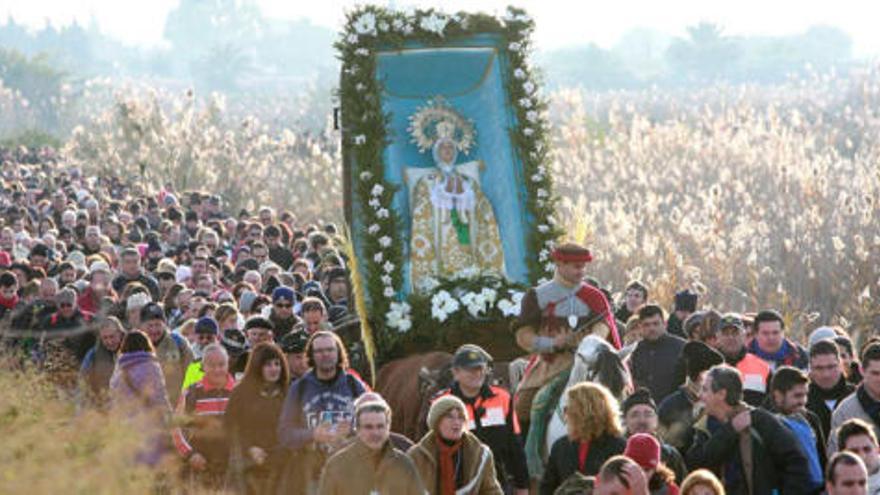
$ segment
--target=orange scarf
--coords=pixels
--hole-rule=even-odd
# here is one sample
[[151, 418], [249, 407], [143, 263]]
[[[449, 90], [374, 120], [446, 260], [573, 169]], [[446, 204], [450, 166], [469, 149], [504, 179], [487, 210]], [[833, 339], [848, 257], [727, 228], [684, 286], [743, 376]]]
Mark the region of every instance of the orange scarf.
[[462, 445], [461, 439], [450, 445], [438, 434], [439, 457], [440, 493], [442, 495], [454, 495], [456, 488], [456, 475], [455, 456], [459, 451]]

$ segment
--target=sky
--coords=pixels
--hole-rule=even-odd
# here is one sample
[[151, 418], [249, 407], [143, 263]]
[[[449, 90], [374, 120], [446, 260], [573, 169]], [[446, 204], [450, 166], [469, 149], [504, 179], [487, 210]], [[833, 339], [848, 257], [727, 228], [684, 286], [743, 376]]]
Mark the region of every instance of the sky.
[[[568, 45], [594, 43], [609, 49], [624, 33], [634, 28], [652, 28], [671, 35], [683, 35], [685, 27], [703, 21], [718, 23], [728, 35], [787, 35], [801, 32], [811, 25], [826, 24], [844, 29], [853, 39], [855, 56], [880, 56], [880, 29], [876, 28], [876, 11], [867, 7], [875, 3], [871, 0], [637, 0], [586, 1], [582, 0], [526, 0], [516, 3], [512, 0], [397, 0], [377, 0], [372, 3], [398, 6], [439, 7], [446, 11], [477, 10], [500, 13], [509, 4], [513, 3], [528, 10], [536, 19], [535, 43], [539, 49], [552, 49]], [[94, 16], [102, 31], [126, 43], [153, 46], [161, 44], [165, 16], [180, 0], [0, 0], [0, 16], [11, 15], [17, 20], [39, 29], [48, 20], [57, 25], [70, 23], [74, 18], [85, 25]], [[341, 25], [345, 10], [363, 2], [344, 0], [255, 0], [266, 16], [287, 19], [307, 18], [315, 24], [335, 29]]]

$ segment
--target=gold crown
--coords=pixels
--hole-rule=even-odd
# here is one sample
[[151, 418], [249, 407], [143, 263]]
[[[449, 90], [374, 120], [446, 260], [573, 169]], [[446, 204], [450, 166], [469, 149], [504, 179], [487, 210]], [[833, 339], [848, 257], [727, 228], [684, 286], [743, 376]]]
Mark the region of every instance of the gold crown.
[[416, 111], [409, 119], [410, 123], [408, 129], [413, 141], [422, 153], [432, 149], [437, 140], [444, 138], [452, 141], [458, 151], [467, 154], [474, 145], [476, 134], [473, 123], [449, 105], [443, 97], [437, 97], [430, 100]]

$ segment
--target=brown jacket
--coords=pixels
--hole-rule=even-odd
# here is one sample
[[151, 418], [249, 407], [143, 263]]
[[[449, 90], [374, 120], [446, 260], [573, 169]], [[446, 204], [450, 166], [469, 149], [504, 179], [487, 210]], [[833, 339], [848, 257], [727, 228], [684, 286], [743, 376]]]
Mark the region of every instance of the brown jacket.
[[378, 452], [370, 449], [359, 440], [355, 441], [330, 457], [324, 466], [320, 479], [318, 495], [368, 495], [372, 494], [391, 495], [421, 495], [426, 492], [411, 459], [404, 453], [392, 447], [390, 441]]
[[[503, 491], [497, 481], [494, 466], [494, 460], [490, 449], [479, 441], [477, 437], [469, 432], [464, 432], [462, 450], [465, 485], [457, 491], [455, 495], [503, 495]], [[407, 453], [414, 463], [426, 488], [426, 494], [435, 495], [439, 493], [439, 488], [437, 454], [439, 448], [437, 444], [437, 436], [433, 431], [429, 431], [417, 444], [410, 449]]]

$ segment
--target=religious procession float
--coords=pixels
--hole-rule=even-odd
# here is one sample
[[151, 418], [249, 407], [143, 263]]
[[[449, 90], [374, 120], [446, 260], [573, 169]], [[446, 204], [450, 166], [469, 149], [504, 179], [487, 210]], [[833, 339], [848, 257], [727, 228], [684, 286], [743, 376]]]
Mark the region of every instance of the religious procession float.
[[510, 329], [526, 288], [552, 277], [551, 251], [562, 232], [554, 217], [556, 199], [550, 174], [546, 106], [529, 60], [534, 22], [524, 11], [509, 7], [503, 16], [465, 13], [448, 14], [433, 10], [398, 11], [369, 5], [350, 12], [337, 46], [342, 62], [339, 96], [344, 166], [346, 216], [351, 232], [358, 310], [367, 351], [379, 361], [423, 350], [451, 350], [465, 342], [480, 344], [500, 360], [520, 355]]

